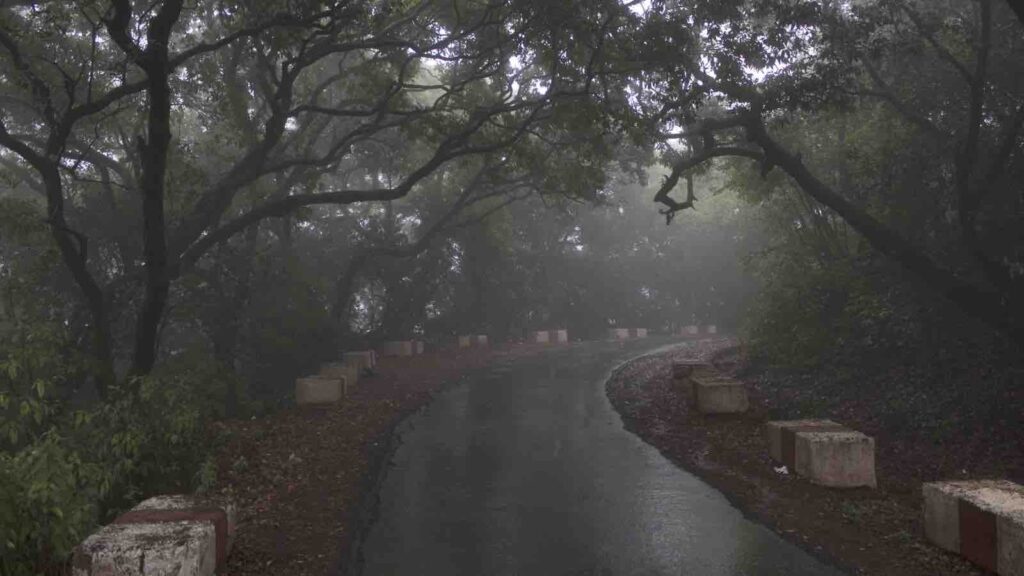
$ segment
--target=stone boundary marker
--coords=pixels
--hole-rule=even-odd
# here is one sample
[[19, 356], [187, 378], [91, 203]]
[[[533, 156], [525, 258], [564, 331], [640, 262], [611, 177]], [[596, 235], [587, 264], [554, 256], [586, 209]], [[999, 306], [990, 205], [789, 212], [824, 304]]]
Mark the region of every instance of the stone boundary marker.
[[425, 343], [422, 341], [414, 341], [414, 352], [416, 355], [420, 355], [424, 354], [425, 348]]
[[475, 335], [474, 342], [476, 346], [484, 347], [489, 345], [489, 340], [487, 335]]
[[706, 333], [710, 335], [714, 335], [718, 333], [718, 330], [716, 325], [708, 325], [706, 328]]
[[384, 356], [408, 357], [414, 355], [414, 343], [411, 341], [390, 341], [382, 344], [381, 349], [381, 354]]
[[701, 360], [694, 359], [690, 360], [675, 361], [672, 365], [672, 374], [674, 379], [685, 379], [691, 377], [696, 372], [704, 370], [712, 370], [713, 366], [708, 362]]
[[609, 328], [608, 331], [608, 338], [611, 340], [624, 340], [629, 338], [629, 329], [623, 328]]
[[707, 376], [714, 373], [714, 368], [710, 363], [703, 361], [694, 359], [673, 362], [672, 367], [672, 377], [675, 384], [683, 387], [686, 399], [691, 403], [695, 401], [695, 395], [693, 377]]
[[695, 325], [688, 325], [681, 328], [680, 335], [693, 336], [699, 335], [699, 326]]
[[184, 495], [151, 497], [91, 535], [75, 548], [72, 561], [72, 576], [210, 576], [223, 569], [234, 540], [236, 521], [235, 507], [225, 500]]
[[805, 477], [813, 483], [829, 487], [845, 488], [877, 486], [874, 449], [874, 439], [830, 420], [820, 419], [767, 422], [765, 426], [765, 433], [771, 458], [787, 467], [799, 476]]
[[296, 379], [295, 390], [296, 404], [301, 406], [315, 404], [330, 404], [340, 402], [347, 394], [347, 377], [332, 377], [316, 375]]
[[922, 487], [924, 526], [926, 537], [939, 547], [961, 555], [984, 569], [1005, 576], [1019, 576], [1024, 574], [1024, 486], [1003, 480], [974, 480], [924, 483]]
[[608, 340], [624, 340], [632, 338], [648, 338], [648, 330], [645, 328], [608, 328]]
[[343, 353], [343, 362], [356, 367], [360, 372], [364, 370], [372, 370], [376, 365], [376, 353], [370, 349], [365, 351], [355, 351]]
[[746, 412], [749, 408], [749, 398], [745, 387], [742, 382], [729, 378], [717, 376], [715, 377], [702, 376], [688, 378], [692, 384], [692, 395], [697, 409], [700, 413], [708, 415], [721, 414], [736, 414]]
[[528, 343], [537, 344], [561, 344], [568, 343], [568, 333], [567, 329], [554, 329], [550, 330], [545, 330], [529, 332], [527, 336]]
[[770, 421], [765, 424], [765, 434], [769, 449], [770, 456], [773, 460], [786, 466], [791, 470], [796, 471], [795, 458], [796, 433], [802, 431], [825, 430], [845, 430], [844, 425], [825, 419], [803, 419], [788, 421]]
[[334, 362], [330, 363], [322, 364], [319, 371], [318, 376], [329, 378], [345, 378], [345, 390], [347, 393], [347, 388], [355, 385], [359, 382], [360, 370], [356, 365], [343, 363]]

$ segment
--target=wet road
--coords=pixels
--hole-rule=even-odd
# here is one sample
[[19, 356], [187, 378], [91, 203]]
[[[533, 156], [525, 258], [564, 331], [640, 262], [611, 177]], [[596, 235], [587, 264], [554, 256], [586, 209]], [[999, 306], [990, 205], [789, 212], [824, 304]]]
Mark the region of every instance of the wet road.
[[762, 527], [744, 519], [721, 494], [677, 467], [625, 429], [605, 395], [604, 383], [615, 366], [654, 347], [655, 341], [587, 344], [491, 368], [448, 390], [401, 426], [402, 443], [382, 487], [379, 515], [364, 544], [364, 575], [742, 575], [831, 576], [839, 574]]

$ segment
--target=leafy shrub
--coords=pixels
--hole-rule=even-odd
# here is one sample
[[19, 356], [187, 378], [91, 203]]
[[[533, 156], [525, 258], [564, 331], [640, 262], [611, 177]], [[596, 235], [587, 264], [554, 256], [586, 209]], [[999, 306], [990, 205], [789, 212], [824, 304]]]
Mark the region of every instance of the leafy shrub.
[[792, 367], [806, 367], [815, 365], [824, 353], [834, 345], [838, 336], [834, 330], [836, 310], [844, 307], [849, 297], [848, 279], [841, 269], [806, 267], [799, 271], [788, 263], [782, 263], [765, 278], [762, 291], [756, 300], [748, 335], [753, 354], [759, 359], [771, 365], [784, 365]]
[[870, 355], [876, 363], [893, 359], [922, 343], [923, 296], [904, 282], [884, 263], [868, 258], [848, 257], [825, 262], [816, 262], [794, 258], [769, 263], [760, 275], [763, 285], [752, 314], [748, 317], [746, 330], [753, 358], [769, 366], [799, 370], [815, 368], [840, 356]]
[[154, 493], [205, 490], [215, 480], [208, 423], [221, 412], [228, 379], [226, 372], [199, 352], [184, 353], [166, 362], [150, 376], [111, 391], [111, 400], [81, 409], [73, 409], [70, 390], [80, 377], [83, 360], [65, 352], [72, 349], [65, 335], [53, 327], [16, 327], [0, 334], [0, 553], [0, 573], [14, 575], [60, 573], [73, 547], [101, 522]]
[[0, 453], [0, 544], [4, 548], [0, 558], [0, 572], [11, 575], [44, 573], [52, 570], [63, 562], [77, 543], [93, 528], [97, 521], [99, 500], [108, 476], [100, 463], [84, 461], [54, 429], [14, 453]]
[[108, 503], [114, 508], [127, 507], [147, 494], [207, 488], [211, 480], [202, 481], [201, 474], [211, 457], [208, 423], [222, 415], [228, 379], [235, 377], [198, 353], [187, 353], [164, 364], [154, 373], [137, 383], [137, 392], [121, 391], [117, 401], [103, 405], [92, 414], [93, 424], [91, 432], [100, 436], [89, 439], [90, 448], [99, 451], [99, 458], [115, 470], [116, 498]]

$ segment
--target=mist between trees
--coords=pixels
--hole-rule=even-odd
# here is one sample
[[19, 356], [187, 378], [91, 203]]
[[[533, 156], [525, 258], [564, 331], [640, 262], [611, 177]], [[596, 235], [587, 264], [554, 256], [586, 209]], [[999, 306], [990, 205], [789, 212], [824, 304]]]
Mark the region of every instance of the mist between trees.
[[1018, 0], [920, 1], [513, 0], [282, 2], [141, 1], [0, 2], [0, 287], [2, 294], [0, 397], [0, 546], [25, 552], [3, 567], [51, 567], [103, 515], [152, 490], [210, 482], [202, 428], [209, 419], [272, 409], [290, 394], [293, 378], [342, 351], [415, 335], [439, 344], [463, 333], [486, 333], [497, 341], [520, 338], [526, 330], [565, 327], [577, 338], [597, 337], [613, 324], [671, 331], [690, 323], [716, 323], [745, 333], [754, 353], [771, 365], [813, 369], [835, 355], [864, 351], [902, 359], [914, 349], [1005, 364], [1024, 339], [1024, 219], [1020, 130], [1024, 115], [1024, 11]]

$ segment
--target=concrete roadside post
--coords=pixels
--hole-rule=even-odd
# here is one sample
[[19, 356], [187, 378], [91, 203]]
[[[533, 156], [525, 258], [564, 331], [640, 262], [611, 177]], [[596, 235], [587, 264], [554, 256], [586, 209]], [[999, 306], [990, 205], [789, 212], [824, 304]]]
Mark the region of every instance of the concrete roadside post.
[[713, 378], [701, 377], [692, 379], [696, 406], [699, 412], [706, 415], [723, 414], [734, 414], [746, 412], [749, 408], [749, 400], [745, 387], [741, 382], [728, 378]]
[[922, 487], [924, 528], [927, 539], [943, 549], [963, 556], [974, 564], [1002, 576], [1018, 576], [1024, 573], [1024, 486], [1005, 480], [968, 480], [925, 483]]
[[608, 331], [608, 338], [611, 340], [626, 340], [630, 338], [629, 329], [623, 328], [609, 328]]
[[686, 400], [691, 403], [695, 401], [694, 384], [694, 378], [699, 377], [710, 377], [714, 370], [713, 366], [709, 363], [705, 361], [695, 359], [691, 359], [674, 361], [672, 367], [672, 375], [674, 383], [678, 386], [682, 386]]
[[315, 404], [333, 404], [341, 401], [345, 397], [347, 385], [345, 377], [328, 377], [316, 375], [296, 379], [295, 394], [296, 404], [301, 406]]
[[345, 378], [343, 394], [347, 397], [347, 389], [355, 386], [358, 382], [360, 374], [359, 368], [353, 364], [339, 363], [335, 362], [321, 365], [318, 376], [329, 378]]
[[795, 433], [795, 469], [796, 473], [809, 479], [812, 483], [834, 488], [877, 487], [875, 467], [875, 446], [874, 439], [860, 432], [852, 430], [814, 430]]
[[85, 539], [74, 551], [72, 561], [72, 576], [106, 576], [112, 574], [119, 576], [211, 576], [216, 572], [223, 571], [234, 540], [236, 521], [235, 506], [227, 499], [182, 495], [156, 496], [144, 501]]
[[376, 366], [376, 353], [371, 350], [366, 350], [362, 351], [352, 351], [343, 353], [343, 363], [354, 366], [361, 372], [364, 370], [373, 370]]

